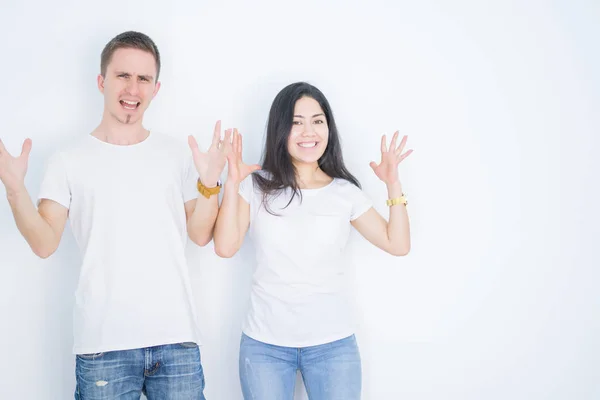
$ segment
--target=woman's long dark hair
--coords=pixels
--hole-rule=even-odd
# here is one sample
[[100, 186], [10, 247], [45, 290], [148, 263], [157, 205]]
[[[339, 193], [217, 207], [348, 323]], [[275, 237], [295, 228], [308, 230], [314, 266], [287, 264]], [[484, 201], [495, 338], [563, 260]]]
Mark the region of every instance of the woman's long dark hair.
[[298, 82], [289, 85], [280, 91], [274, 100], [269, 113], [266, 140], [261, 162], [263, 171], [267, 173], [263, 175], [257, 173], [253, 174], [254, 183], [258, 186], [263, 194], [263, 204], [268, 212], [275, 215], [269, 207], [268, 202], [269, 198], [276, 197], [287, 189], [291, 189], [292, 194], [286, 208], [290, 204], [296, 195], [302, 197], [296, 178], [296, 169], [292, 162], [292, 158], [288, 151], [288, 140], [293, 124], [294, 109], [297, 101], [304, 97], [309, 97], [318, 102], [325, 115], [329, 130], [328, 142], [325, 152], [318, 161], [319, 168], [330, 177], [345, 179], [360, 188], [359, 182], [348, 170], [344, 164], [338, 132], [331, 108], [326, 98], [319, 89], [305, 82]]

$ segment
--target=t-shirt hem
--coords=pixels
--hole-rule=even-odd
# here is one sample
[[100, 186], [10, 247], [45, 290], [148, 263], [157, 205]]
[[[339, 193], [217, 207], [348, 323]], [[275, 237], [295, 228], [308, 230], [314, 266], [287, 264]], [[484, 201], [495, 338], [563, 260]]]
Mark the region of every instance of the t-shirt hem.
[[238, 192], [240, 196], [246, 203], [250, 204], [250, 200], [246, 198], [246, 195], [241, 192]]
[[37, 196], [37, 204], [39, 205], [40, 201], [44, 199], [50, 200], [55, 202], [59, 204], [68, 209], [69, 209], [70, 205], [70, 199], [66, 199], [61, 196], [59, 196], [47, 193], [39, 193], [41, 194]]
[[194, 342], [199, 346], [203, 346], [200, 340], [191, 336], [182, 336], [177, 338], [162, 340], [156, 340], [126, 344], [119, 344], [111, 345], [105, 344], [97, 346], [73, 346], [72, 352], [74, 355], [81, 354], [104, 353], [102, 352], [120, 351], [137, 349], [157, 346], [175, 344], [185, 342]]
[[184, 203], [186, 203], [193, 200], [197, 200], [198, 198], [198, 194], [196, 193], [194, 193], [183, 197], [184, 201]]
[[346, 332], [307, 341], [297, 342], [293, 341], [279, 340], [272, 338], [260, 335], [247, 330], [243, 330], [243, 333], [247, 336], [255, 340], [268, 344], [282, 347], [299, 348], [309, 347], [327, 344], [349, 337], [355, 334], [354, 330], [350, 330]]
[[350, 220], [353, 221], [357, 219], [364, 214], [369, 210], [372, 208], [372, 204], [367, 204], [369, 205], [364, 205], [363, 207], [359, 209], [359, 211], [352, 215]]

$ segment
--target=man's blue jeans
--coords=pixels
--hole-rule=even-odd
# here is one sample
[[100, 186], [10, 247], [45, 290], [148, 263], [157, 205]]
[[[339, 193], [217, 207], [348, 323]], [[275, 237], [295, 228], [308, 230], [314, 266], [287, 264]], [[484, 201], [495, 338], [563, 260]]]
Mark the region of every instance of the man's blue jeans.
[[149, 400], [205, 400], [203, 393], [205, 383], [198, 345], [190, 342], [138, 349], [81, 355], [76, 355], [76, 383], [75, 400], [134, 400], [140, 400], [142, 391]]

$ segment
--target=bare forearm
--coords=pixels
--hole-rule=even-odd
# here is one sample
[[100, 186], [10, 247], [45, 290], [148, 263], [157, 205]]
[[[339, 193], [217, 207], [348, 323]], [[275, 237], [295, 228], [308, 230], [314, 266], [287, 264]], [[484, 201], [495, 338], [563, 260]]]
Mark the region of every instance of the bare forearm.
[[188, 234], [191, 240], [200, 246], [204, 246], [209, 243], [213, 235], [213, 231], [218, 212], [218, 196], [214, 195], [207, 199], [204, 195], [199, 195], [193, 212], [189, 218], [187, 225]]
[[48, 221], [42, 217], [33, 203], [25, 187], [22, 186], [14, 190], [7, 189], [7, 197], [18, 229], [28, 243], [35, 254], [42, 258], [47, 258], [55, 251], [58, 246], [60, 239], [59, 235], [54, 231]]
[[215, 249], [217, 254], [222, 257], [232, 257], [238, 251], [241, 246], [241, 238], [239, 220], [239, 197], [238, 192], [239, 188], [239, 184], [226, 183], [223, 200], [219, 211], [219, 215], [216, 222], [214, 239], [215, 243]]
[[[390, 249], [394, 254], [401, 255], [407, 254], [410, 250], [410, 225], [406, 206], [402, 204], [398, 204], [390, 207], [389, 221], [387, 227], [387, 231], [390, 245]], [[388, 185], [388, 195], [391, 200], [402, 196], [402, 188], [400, 182], [394, 184]]]

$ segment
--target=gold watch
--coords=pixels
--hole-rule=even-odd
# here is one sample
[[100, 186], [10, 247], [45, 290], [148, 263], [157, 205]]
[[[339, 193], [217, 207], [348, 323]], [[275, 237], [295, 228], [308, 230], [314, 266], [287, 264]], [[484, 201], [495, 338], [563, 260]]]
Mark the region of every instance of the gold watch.
[[208, 188], [202, 183], [200, 179], [198, 179], [197, 184], [197, 188], [200, 194], [202, 194], [205, 198], [209, 198], [213, 195], [218, 194], [220, 193], [221, 187], [222, 185], [220, 181], [217, 181], [217, 186], [216, 186], [212, 188]]
[[404, 193], [399, 197], [395, 198], [386, 200], [386, 202], [387, 206], [391, 206], [401, 204], [407, 206], [408, 202], [406, 195]]

